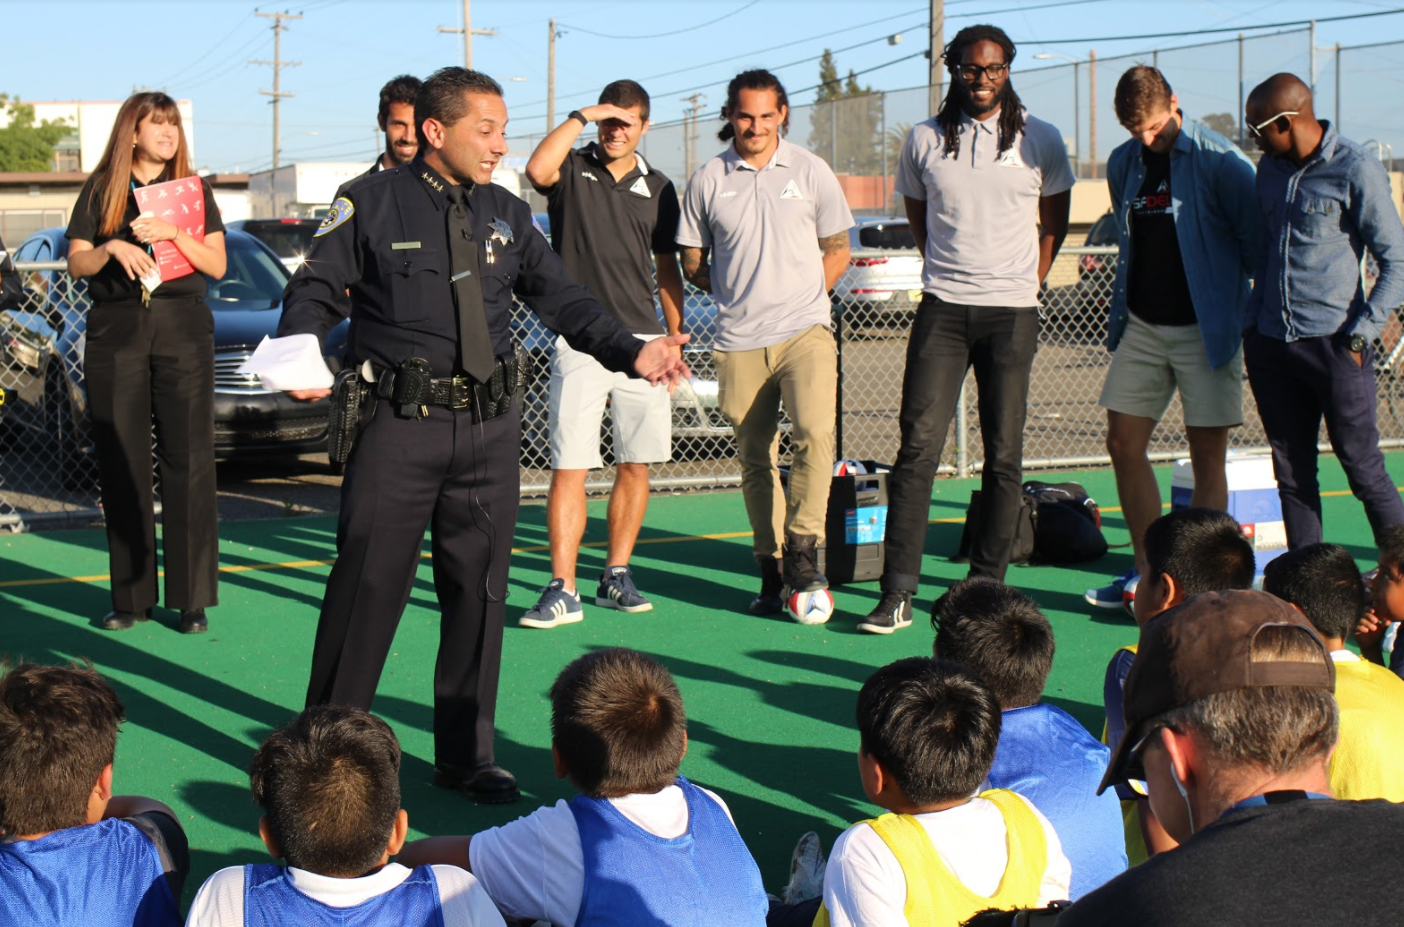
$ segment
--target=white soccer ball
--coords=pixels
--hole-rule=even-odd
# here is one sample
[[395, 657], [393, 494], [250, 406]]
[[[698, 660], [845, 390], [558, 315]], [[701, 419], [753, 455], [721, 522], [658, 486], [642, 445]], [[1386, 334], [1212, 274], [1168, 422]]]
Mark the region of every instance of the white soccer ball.
[[787, 610], [794, 621], [805, 625], [820, 625], [829, 621], [834, 611], [834, 599], [827, 589], [813, 591], [792, 593], [787, 600]]

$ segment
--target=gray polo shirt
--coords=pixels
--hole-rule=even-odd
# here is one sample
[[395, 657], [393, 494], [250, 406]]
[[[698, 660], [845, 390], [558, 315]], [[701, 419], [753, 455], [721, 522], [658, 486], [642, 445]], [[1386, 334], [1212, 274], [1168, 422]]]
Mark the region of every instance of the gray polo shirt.
[[782, 138], [772, 159], [759, 171], [744, 162], [732, 145], [698, 169], [687, 184], [677, 239], [678, 246], [711, 248], [712, 288], [718, 311], [715, 349], [726, 351], [752, 350], [780, 343], [816, 325], [831, 326], [831, 311], [818, 239], [847, 231], [854, 223], [839, 183], [825, 161]]
[[927, 242], [923, 272], [923, 289], [945, 301], [958, 304], [1023, 308], [1038, 306], [1038, 199], [1071, 190], [1074, 181], [1061, 133], [1053, 126], [1026, 113], [1023, 133], [1003, 155], [998, 155], [998, 113], [979, 122], [962, 113], [958, 156], [944, 155], [942, 131], [933, 117], [913, 127], [903, 147], [895, 185], [896, 193], [927, 202]]

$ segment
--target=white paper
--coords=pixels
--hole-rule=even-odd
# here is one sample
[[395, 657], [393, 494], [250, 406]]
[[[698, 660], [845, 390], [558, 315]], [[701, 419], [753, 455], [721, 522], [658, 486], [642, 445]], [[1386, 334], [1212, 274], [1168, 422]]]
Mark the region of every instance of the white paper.
[[320, 343], [316, 336], [304, 333], [278, 338], [265, 337], [247, 361], [237, 369], [237, 373], [257, 375], [264, 389], [285, 391], [330, 388], [334, 379], [322, 356]]

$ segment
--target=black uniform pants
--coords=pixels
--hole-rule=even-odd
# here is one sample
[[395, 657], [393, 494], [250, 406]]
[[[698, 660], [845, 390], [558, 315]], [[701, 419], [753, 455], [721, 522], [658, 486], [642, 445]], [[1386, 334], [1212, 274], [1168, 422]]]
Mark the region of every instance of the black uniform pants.
[[329, 578], [316, 636], [306, 704], [339, 704], [369, 709], [396, 629], [408, 601], [418, 567], [426, 527], [432, 529], [432, 569], [440, 611], [440, 645], [434, 673], [435, 761], [469, 768], [494, 760], [493, 741], [509, 561], [519, 504], [520, 415], [516, 407], [507, 414], [477, 425], [470, 412], [431, 407], [426, 419], [398, 416], [392, 404], [382, 401], [354, 447], [344, 476], [337, 541], [338, 555]]
[[166, 606], [175, 609], [200, 609], [217, 604], [218, 550], [213, 411], [214, 373], [213, 320], [209, 306], [199, 297], [170, 300], [95, 305], [89, 312], [86, 331], [85, 374], [109, 547], [112, 605], [115, 610], [141, 613], [158, 603], [154, 501], [151, 460], [153, 421], [161, 485]]
[[1031, 368], [1037, 345], [1039, 323], [1037, 309], [956, 305], [925, 293], [918, 309], [909, 339], [899, 419], [901, 443], [892, 473], [888, 477], [889, 502], [882, 590], [917, 592], [929, 519], [933, 483], [967, 371], [973, 367], [978, 391], [978, 410], [985, 457], [981, 484], [984, 517], [973, 538], [969, 575], [1005, 579], [1021, 505], [1022, 445]]

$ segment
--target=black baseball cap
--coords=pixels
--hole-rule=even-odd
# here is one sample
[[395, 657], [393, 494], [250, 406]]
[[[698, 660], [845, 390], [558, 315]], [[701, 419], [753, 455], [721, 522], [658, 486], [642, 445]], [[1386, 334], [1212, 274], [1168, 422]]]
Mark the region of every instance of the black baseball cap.
[[[1164, 713], [1218, 693], [1252, 687], [1293, 686], [1334, 690], [1335, 666], [1323, 641], [1305, 617], [1289, 604], [1263, 591], [1239, 590], [1199, 594], [1155, 617], [1142, 627], [1137, 653], [1128, 674], [1123, 693], [1125, 730], [1097, 792], [1143, 775], [1132, 753], [1143, 737], [1148, 722]], [[1255, 638], [1263, 628], [1284, 625], [1300, 627], [1319, 645], [1319, 658], [1307, 662], [1279, 662], [1255, 661], [1252, 655]]]

